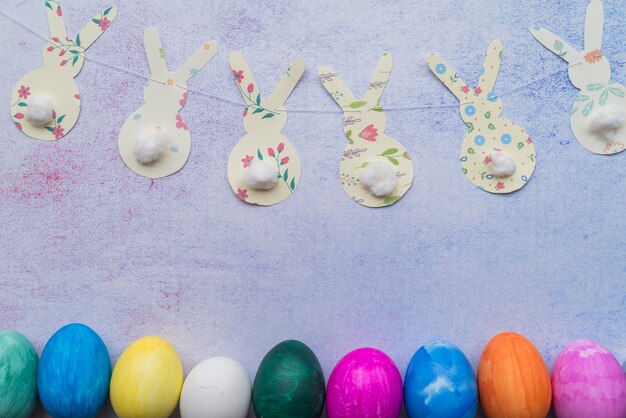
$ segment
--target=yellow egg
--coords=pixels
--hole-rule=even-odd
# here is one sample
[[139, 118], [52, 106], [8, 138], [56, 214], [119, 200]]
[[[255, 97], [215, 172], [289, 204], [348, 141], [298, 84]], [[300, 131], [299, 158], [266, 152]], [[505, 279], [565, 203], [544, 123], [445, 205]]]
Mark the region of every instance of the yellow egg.
[[116, 364], [111, 378], [110, 389], [110, 396], [112, 405], [115, 412], [120, 418], [166, 418], [170, 416], [177, 406], [183, 382], [183, 368], [175, 349], [164, 339], [153, 336], [148, 336], [140, 339], [131, 344], [122, 354]]

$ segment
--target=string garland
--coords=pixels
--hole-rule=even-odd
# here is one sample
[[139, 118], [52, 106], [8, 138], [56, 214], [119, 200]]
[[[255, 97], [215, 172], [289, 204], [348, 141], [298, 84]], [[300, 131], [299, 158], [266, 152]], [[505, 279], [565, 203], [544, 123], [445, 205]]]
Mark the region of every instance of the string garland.
[[[421, 110], [434, 109], [454, 109], [458, 108], [458, 104], [454, 104], [398, 106], [385, 107], [386, 112]], [[126, 68], [121, 68], [93, 58], [85, 56], [85, 60], [110, 69], [133, 76], [146, 82], [152, 79], [148, 76], [133, 71]], [[525, 84], [521, 85], [501, 94], [500, 97], [505, 97], [524, 89], [533, 84], [562, 74], [567, 72], [567, 68], [555, 71], [544, 76], [539, 77]], [[240, 101], [218, 96], [204, 91], [187, 87], [189, 92], [238, 107], [242, 106]], [[42, 34], [31, 28], [5, 12], [0, 10], [0, 14], [12, 22], [18, 25], [28, 32], [34, 35], [42, 40], [46, 41], [50, 38]], [[342, 112], [331, 109], [295, 109], [289, 108], [288, 111], [293, 113], [316, 114], [338, 114]], [[619, 65], [623, 65], [624, 62], [613, 61]]]

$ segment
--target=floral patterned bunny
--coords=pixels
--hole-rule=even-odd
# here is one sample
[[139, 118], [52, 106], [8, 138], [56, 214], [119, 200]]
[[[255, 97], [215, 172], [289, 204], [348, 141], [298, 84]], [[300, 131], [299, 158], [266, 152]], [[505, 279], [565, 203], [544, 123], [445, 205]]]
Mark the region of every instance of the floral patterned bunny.
[[[184, 121], [179, 113], [180, 109], [186, 104], [188, 94], [186, 82], [208, 63], [218, 51], [215, 42], [207, 42], [189, 58], [187, 62], [174, 72], [168, 70], [165, 56], [157, 30], [151, 26], [144, 30], [144, 44], [151, 72], [151, 77], [144, 91], [145, 104], [128, 118], [119, 134], [118, 143], [121, 156], [127, 166], [136, 173], [149, 178], [161, 178], [177, 172], [185, 165], [191, 151], [191, 138], [188, 125]], [[142, 145], [143, 138], [154, 138], [162, 143], [149, 145], [158, 148], [153, 158], [148, 162], [139, 157], [138, 150]]]
[[[601, 0], [592, 0], [587, 8], [584, 33], [584, 52], [579, 52], [573, 48], [556, 35], [536, 23], [531, 29], [532, 35], [548, 49], [566, 61], [569, 65], [568, 71], [570, 80], [581, 92], [576, 98], [570, 113], [570, 121], [573, 132], [578, 141], [587, 149], [596, 154], [611, 155], [625, 150], [626, 144], [626, 124], [623, 119], [626, 112], [626, 105], [625, 88], [611, 79], [610, 63], [601, 51], [604, 19], [604, 10]], [[610, 135], [604, 135], [593, 128], [599, 111], [602, 119], [602, 113], [621, 115], [621, 122], [609, 127]]]
[[67, 36], [61, 6], [58, 0], [44, 0], [51, 37], [44, 49], [44, 66], [27, 74], [13, 89], [10, 108], [12, 118], [16, 126], [30, 137], [42, 140], [56, 140], [66, 135], [75, 125], [79, 116], [81, 99], [77, 85], [74, 79], [82, 69], [86, 51], [110, 25], [117, 16], [117, 9], [109, 6], [98, 14], [72, 39]]
[[[413, 165], [408, 152], [399, 142], [385, 134], [386, 116], [379, 102], [390, 75], [392, 67], [392, 59], [390, 53], [384, 53], [379, 60], [366, 93], [362, 100], [358, 100], [341, 80], [331, 67], [319, 67], [319, 78], [323, 86], [343, 110], [343, 130], [349, 143], [342, 154], [340, 165], [340, 181], [344, 190], [355, 202], [368, 207], [379, 207], [388, 206], [400, 200], [412, 185], [413, 177]], [[365, 184], [365, 176], [370, 177], [366, 171], [374, 165], [381, 167], [381, 171], [374, 174], [381, 179], [387, 172], [391, 178], [385, 193], [379, 193]]]
[[502, 110], [502, 101], [493, 90], [500, 67], [502, 55], [502, 43], [496, 40], [491, 43], [488, 49], [478, 87], [472, 88], [458, 76], [456, 72], [438, 56], [433, 53], [428, 59], [428, 64], [431, 70], [455, 96], [460, 102], [461, 116], [467, 128], [460, 154], [461, 168], [468, 180], [481, 189], [493, 193], [510, 193], [523, 187], [531, 177], [535, 166], [535, 147], [529, 135], [519, 125], [500, 117]]
[[[289, 197], [295, 190], [300, 180], [301, 168], [299, 157], [294, 145], [280, 133], [286, 124], [287, 116], [284, 104], [303, 74], [306, 62], [302, 58], [295, 60], [269, 97], [265, 99], [261, 96], [259, 88], [247, 63], [240, 52], [231, 52], [229, 59], [236, 85], [244, 100], [243, 123], [247, 133], [236, 145], [231, 153], [228, 163], [228, 177], [232, 190], [240, 200], [248, 203], [266, 206], [278, 203]], [[249, 179], [252, 170], [267, 176], [267, 186], [255, 187]]]

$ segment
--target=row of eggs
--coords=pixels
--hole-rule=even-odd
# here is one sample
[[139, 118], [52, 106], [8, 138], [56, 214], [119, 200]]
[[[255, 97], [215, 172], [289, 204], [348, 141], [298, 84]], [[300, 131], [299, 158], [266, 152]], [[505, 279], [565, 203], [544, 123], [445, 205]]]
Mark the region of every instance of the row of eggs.
[[487, 418], [545, 418], [552, 403], [557, 417], [577, 418], [581, 417], [626, 418], [626, 376], [616, 358], [598, 343], [588, 340], [575, 340], [560, 353], [553, 368], [551, 380], [543, 359], [529, 340], [515, 333], [498, 334], [487, 344], [480, 359], [477, 379], [467, 358], [457, 347], [447, 342], [432, 342], [418, 349], [409, 363], [404, 382], [396, 365], [384, 352], [371, 348], [361, 348], [347, 354], [337, 363], [326, 385], [322, 369], [313, 351], [303, 343], [293, 340], [283, 341], [266, 354], [259, 367], [253, 385], [243, 367], [234, 360], [224, 357], [212, 357], [198, 364], [183, 381], [183, 366], [174, 348], [162, 338], [151, 336], [138, 339], [124, 351], [112, 371], [107, 348], [96, 332], [83, 324], [69, 324], [57, 331], [46, 344], [40, 359], [31, 343], [22, 335], [13, 331], [0, 332], [0, 418], [30, 417], [38, 398], [52, 418], [96, 417], [109, 397], [115, 413], [122, 418], [165, 418], [170, 416], [180, 402], [181, 418], [246, 418], [251, 401], [257, 418], [320, 418], [325, 405], [328, 418], [397, 418], [404, 402], [409, 417], [441, 417], [470, 418], [476, 415], [479, 399]]

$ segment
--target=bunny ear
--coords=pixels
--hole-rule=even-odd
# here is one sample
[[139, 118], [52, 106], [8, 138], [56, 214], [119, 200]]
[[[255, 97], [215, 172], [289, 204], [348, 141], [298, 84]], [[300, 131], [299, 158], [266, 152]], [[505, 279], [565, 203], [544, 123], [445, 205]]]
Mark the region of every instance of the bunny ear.
[[217, 46], [215, 42], [211, 41], [206, 43], [193, 54], [174, 74], [174, 80], [185, 82], [191, 78], [205, 66], [214, 57], [217, 52]]
[[378, 104], [391, 73], [392, 65], [392, 60], [391, 55], [385, 52], [379, 59], [375, 70], [373, 74], [366, 93], [363, 100], [369, 103], [373, 106]]
[[559, 56], [570, 64], [576, 64], [581, 61], [581, 57], [580, 53], [553, 33], [537, 24], [534, 24], [530, 30], [532, 35], [544, 46], [555, 54]]
[[108, 7], [95, 16], [79, 33], [76, 37], [75, 43], [80, 47], [86, 49], [94, 43], [108, 28], [117, 16], [117, 9], [114, 7]]
[[584, 38], [585, 51], [601, 50], [602, 42], [604, 19], [604, 8], [601, 0], [592, 0], [587, 8], [585, 21]]
[[61, 6], [59, 2], [54, 3], [46, 1], [45, 3], [47, 14], [48, 23], [50, 31], [51, 37], [55, 37], [64, 40], [67, 36], [67, 34], [62, 11]]
[[169, 76], [169, 70], [168, 70], [163, 49], [157, 29], [153, 27], [146, 27], [144, 31], [144, 46], [152, 76], [153, 79], [164, 82]]
[[496, 82], [500, 67], [503, 48], [502, 44], [499, 40], [495, 40], [489, 45], [483, 66], [483, 72], [477, 86], [483, 91], [488, 92], [493, 91]]
[[334, 71], [331, 67], [319, 67], [318, 72], [319, 78], [323, 86], [338, 104], [343, 108], [349, 107], [349, 105], [358, 101], [354, 95]]
[[455, 70], [450, 67], [441, 57], [435, 54], [431, 54], [428, 58], [428, 66], [435, 75], [455, 96], [459, 101], [464, 100], [466, 94], [462, 91], [468, 87], [467, 83], [457, 75]]
[[233, 75], [245, 102], [251, 101], [260, 103], [261, 99], [260, 93], [256, 95], [258, 96], [252, 99], [249, 95], [253, 93], [246, 93], [247, 89], [242, 88], [242, 84], [248, 86], [252, 85], [253, 86], [252, 90], [256, 89], [257, 93], [260, 90], [256, 84], [254, 77], [246, 61], [240, 52], [231, 52], [229, 56], [229, 61]]
[[266, 100], [277, 108], [282, 107], [304, 73], [305, 65], [305, 61], [302, 57], [293, 62], [283, 77], [279, 82], [268, 99]]

